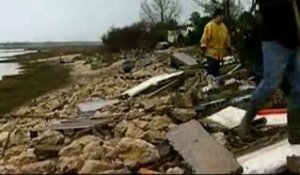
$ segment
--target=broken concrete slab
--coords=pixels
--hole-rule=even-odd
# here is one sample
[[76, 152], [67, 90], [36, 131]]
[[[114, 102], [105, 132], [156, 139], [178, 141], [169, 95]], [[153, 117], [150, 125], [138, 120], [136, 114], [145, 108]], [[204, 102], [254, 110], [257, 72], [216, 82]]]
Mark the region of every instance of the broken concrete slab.
[[237, 108], [232, 106], [230, 106], [208, 117], [207, 118], [207, 119], [222, 125], [223, 126], [229, 129], [232, 129], [236, 127], [240, 124], [242, 120], [245, 115], [246, 111], [242, 109]]
[[79, 108], [80, 112], [84, 113], [96, 111], [104, 107], [113, 105], [119, 103], [119, 100], [108, 100], [101, 99], [94, 101], [90, 101], [78, 104], [77, 107]]
[[282, 173], [286, 170], [285, 169], [287, 158], [291, 151], [290, 148], [290, 144], [288, 143], [288, 139], [283, 141], [264, 148], [257, 150], [254, 152], [245, 155], [238, 158], [238, 162], [242, 165], [243, 169], [243, 174], [277, 174]]
[[201, 125], [200, 123], [195, 120], [189, 122], [178, 126], [171, 129], [171, 131], [167, 134], [167, 138], [175, 149], [182, 155], [185, 160], [193, 169], [196, 174], [224, 174], [241, 173], [242, 170], [240, 166], [232, 153], [231, 153], [217, 142]]
[[176, 77], [180, 76], [184, 74], [184, 71], [179, 71], [177, 72], [168, 74], [164, 74], [153, 77], [133, 88], [126, 91], [121, 95], [127, 95], [131, 97], [132, 97], [153, 86], [155, 86], [159, 84], [161, 82], [166, 81], [164, 80], [169, 80]]
[[198, 65], [197, 60], [189, 55], [181, 52], [177, 52], [173, 54], [173, 60], [174, 58], [177, 63], [178, 61], [180, 65], [181, 64], [185, 66], [194, 66]]
[[[206, 118], [209, 120], [219, 124], [229, 129], [234, 129], [232, 128], [238, 127], [246, 113], [246, 111], [232, 106], [230, 106]], [[255, 122], [259, 125], [263, 123], [263, 125], [268, 126], [286, 126], [287, 124], [287, 114], [272, 114], [270, 115], [257, 115], [254, 120], [253, 123], [256, 127]]]

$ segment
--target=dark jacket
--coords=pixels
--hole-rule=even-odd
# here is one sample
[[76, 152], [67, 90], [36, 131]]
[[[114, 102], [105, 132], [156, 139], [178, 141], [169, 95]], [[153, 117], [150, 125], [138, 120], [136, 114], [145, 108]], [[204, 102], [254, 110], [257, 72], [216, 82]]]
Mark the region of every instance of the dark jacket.
[[[288, 0], [258, 0], [258, 3], [263, 20], [262, 31], [262, 37], [263, 41], [277, 41], [284, 46], [290, 48], [294, 48], [299, 46], [297, 27], [294, 14], [293, 9], [292, 3]], [[300, 9], [300, 1], [297, 0], [298, 5], [298, 9]]]

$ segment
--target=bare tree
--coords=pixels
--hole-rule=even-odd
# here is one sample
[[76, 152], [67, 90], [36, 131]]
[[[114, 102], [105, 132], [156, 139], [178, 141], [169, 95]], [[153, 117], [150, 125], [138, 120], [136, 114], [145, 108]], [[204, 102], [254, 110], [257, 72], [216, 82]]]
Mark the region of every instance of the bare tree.
[[154, 23], [165, 23], [175, 19], [180, 15], [181, 11], [181, 6], [178, 0], [143, 0], [143, 1], [141, 4], [141, 14], [144, 19], [148, 21], [150, 21]]
[[251, 15], [254, 11], [258, 3], [257, 0], [251, 0], [251, 4], [249, 12], [250, 12]]
[[204, 9], [204, 12], [211, 15], [214, 13], [215, 9], [219, 8], [223, 9], [227, 18], [230, 17], [235, 17], [243, 12], [243, 5], [240, 0], [193, 0], [193, 2], [194, 2]]

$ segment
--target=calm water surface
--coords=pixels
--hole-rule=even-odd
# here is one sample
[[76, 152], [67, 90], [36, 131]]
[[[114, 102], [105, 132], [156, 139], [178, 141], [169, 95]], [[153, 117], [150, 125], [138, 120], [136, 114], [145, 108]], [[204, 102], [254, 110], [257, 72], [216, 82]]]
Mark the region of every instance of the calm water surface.
[[[0, 80], [2, 80], [3, 76], [12, 75], [17, 75], [21, 72], [20, 65], [17, 63], [0, 63]], [[23, 49], [0, 49], [0, 59], [1, 61], [11, 59], [13, 56], [36, 52], [37, 51], [27, 51]]]

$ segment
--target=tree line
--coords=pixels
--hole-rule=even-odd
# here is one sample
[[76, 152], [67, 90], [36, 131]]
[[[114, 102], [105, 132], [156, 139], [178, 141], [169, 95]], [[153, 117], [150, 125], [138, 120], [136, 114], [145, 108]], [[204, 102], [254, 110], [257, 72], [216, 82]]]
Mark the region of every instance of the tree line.
[[[232, 38], [232, 42], [242, 60], [256, 59], [260, 57], [259, 44], [260, 37], [259, 30], [259, 15], [256, 10], [256, 0], [190, 0], [203, 9], [202, 13], [196, 11], [191, 13], [189, 20], [195, 30], [189, 33], [187, 37], [182, 41], [184, 45], [197, 45], [203, 33], [204, 27], [211, 19], [212, 13], [218, 8], [224, 9], [225, 15], [225, 22], [229, 29]], [[150, 49], [154, 48], [156, 43], [160, 41], [167, 41], [167, 30], [177, 30], [180, 26], [177, 21], [182, 11], [182, 7], [179, 0], [143, 0], [140, 9], [141, 21], [121, 28], [111, 28], [106, 34], [102, 36], [102, 40], [105, 46], [112, 51], [116, 51], [132, 49]]]

